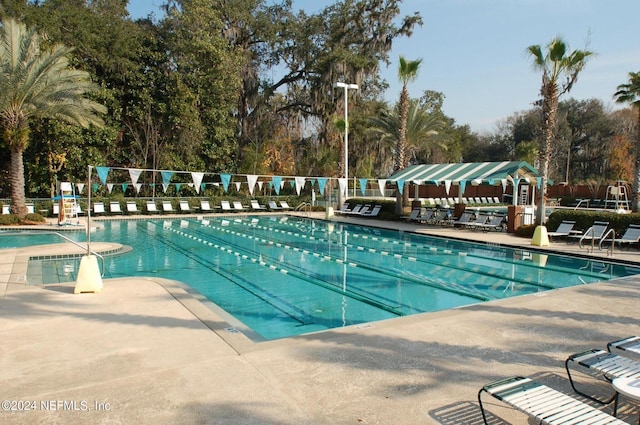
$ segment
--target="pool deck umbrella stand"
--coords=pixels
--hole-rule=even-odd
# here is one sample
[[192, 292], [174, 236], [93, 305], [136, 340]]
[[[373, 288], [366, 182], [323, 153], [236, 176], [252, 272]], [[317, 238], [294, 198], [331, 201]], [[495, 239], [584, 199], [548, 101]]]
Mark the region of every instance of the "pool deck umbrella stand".
[[79, 268], [75, 287], [74, 294], [85, 293], [99, 293], [103, 287], [103, 283], [96, 255], [86, 255], [82, 257]]

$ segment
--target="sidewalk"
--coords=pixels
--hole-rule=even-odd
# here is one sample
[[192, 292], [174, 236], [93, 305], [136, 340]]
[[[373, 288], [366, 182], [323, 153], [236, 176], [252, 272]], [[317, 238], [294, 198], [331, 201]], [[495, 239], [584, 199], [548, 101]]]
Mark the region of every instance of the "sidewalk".
[[[178, 283], [156, 278], [106, 279], [102, 293], [73, 295], [73, 283], [40, 287], [8, 282], [0, 298], [0, 400], [9, 400], [8, 409], [28, 411], [0, 411], [0, 424], [64, 423], [69, 424], [412, 424], [482, 424], [476, 396], [481, 385], [498, 378], [514, 374], [530, 376], [557, 389], [571, 393], [562, 362], [570, 354], [590, 348], [602, 348], [611, 340], [639, 333], [640, 276], [615, 281], [586, 285], [346, 328], [257, 344], [230, 329], [208, 304], [199, 301]], [[457, 229], [422, 229], [418, 231], [457, 236], [526, 247], [528, 241], [504, 234], [471, 232]], [[526, 423], [526, 416], [487, 399], [492, 423]], [[632, 423], [637, 421], [638, 408], [622, 401], [622, 418]], [[1, 275], [10, 259], [3, 251]], [[577, 249], [562, 242], [551, 249]], [[636, 251], [623, 254], [638, 261]], [[408, 231], [409, 224], [391, 223]]]

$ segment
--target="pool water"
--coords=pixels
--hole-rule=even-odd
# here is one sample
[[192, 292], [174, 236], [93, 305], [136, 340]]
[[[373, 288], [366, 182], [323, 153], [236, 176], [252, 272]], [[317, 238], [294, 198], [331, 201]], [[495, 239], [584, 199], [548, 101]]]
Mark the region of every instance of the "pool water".
[[[528, 251], [374, 228], [283, 216], [238, 217], [199, 219], [116, 220], [102, 222], [103, 229], [92, 233], [92, 241], [112, 241], [131, 246], [133, 252], [106, 258], [106, 278], [133, 276], [157, 276], [183, 282], [213, 302], [231, 316], [240, 329], [246, 326], [262, 338], [267, 340], [425, 312], [437, 311], [492, 300], [610, 279], [640, 273], [639, 268], [586, 259], [544, 254]], [[79, 261], [71, 259], [30, 261], [28, 283], [52, 283], [74, 281]], [[60, 243], [55, 235], [31, 234], [25, 237], [33, 243]], [[68, 232], [64, 235], [79, 241], [86, 239], [83, 232]], [[0, 247], [6, 244], [0, 236]]]

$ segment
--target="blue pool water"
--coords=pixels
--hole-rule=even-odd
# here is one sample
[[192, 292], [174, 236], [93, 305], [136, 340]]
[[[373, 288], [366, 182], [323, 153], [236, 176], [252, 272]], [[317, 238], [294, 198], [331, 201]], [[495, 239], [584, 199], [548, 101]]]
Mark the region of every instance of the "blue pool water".
[[[202, 221], [196, 218], [165, 220], [118, 220], [101, 222], [102, 229], [92, 234], [92, 241], [112, 241], [131, 246], [133, 252], [106, 258], [106, 278], [133, 276], [157, 276], [184, 282], [264, 339], [273, 339], [412, 314], [442, 310], [486, 301], [610, 279], [640, 273], [639, 268], [592, 260], [536, 253], [528, 251], [373, 228], [282, 216], [217, 217]], [[53, 283], [74, 281], [78, 260], [32, 260], [27, 281], [31, 283]], [[25, 236], [23, 244], [60, 243], [56, 235], [33, 233]], [[23, 238], [0, 233], [0, 247], [11, 246]], [[65, 232], [66, 236], [78, 241], [86, 240], [84, 232]]]

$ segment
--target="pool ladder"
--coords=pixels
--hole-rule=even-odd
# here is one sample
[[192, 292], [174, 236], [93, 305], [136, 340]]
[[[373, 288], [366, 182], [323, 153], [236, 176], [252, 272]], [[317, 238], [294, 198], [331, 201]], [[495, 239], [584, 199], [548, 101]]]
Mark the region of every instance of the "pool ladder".
[[[60, 237], [66, 241], [71, 243], [83, 249], [83, 250], [87, 250], [87, 246], [84, 246], [58, 232], [52, 232], [55, 234]], [[93, 255], [97, 256], [96, 257], [100, 258], [101, 262], [101, 277], [104, 277], [105, 263], [104, 257], [94, 251], [89, 249], [88, 251]]]
[[308, 202], [303, 202], [296, 207], [294, 211], [298, 212], [300, 211], [304, 211], [308, 217], [311, 210], [312, 205]]
[[[602, 250], [602, 244], [606, 241], [609, 236], [611, 236], [611, 244], [609, 248], [607, 248], [607, 255], [613, 257], [613, 255], [615, 244], [615, 239], [616, 235], [615, 233], [615, 229], [609, 229], [600, 239], [598, 243], [599, 250]], [[583, 249], [583, 242], [585, 238], [591, 235], [591, 245], [590, 250], [587, 246], [587, 250], [591, 253], [593, 253], [595, 248], [595, 231], [593, 228], [589, 228], [582, 236], [579, 241], [579, 247]]]

